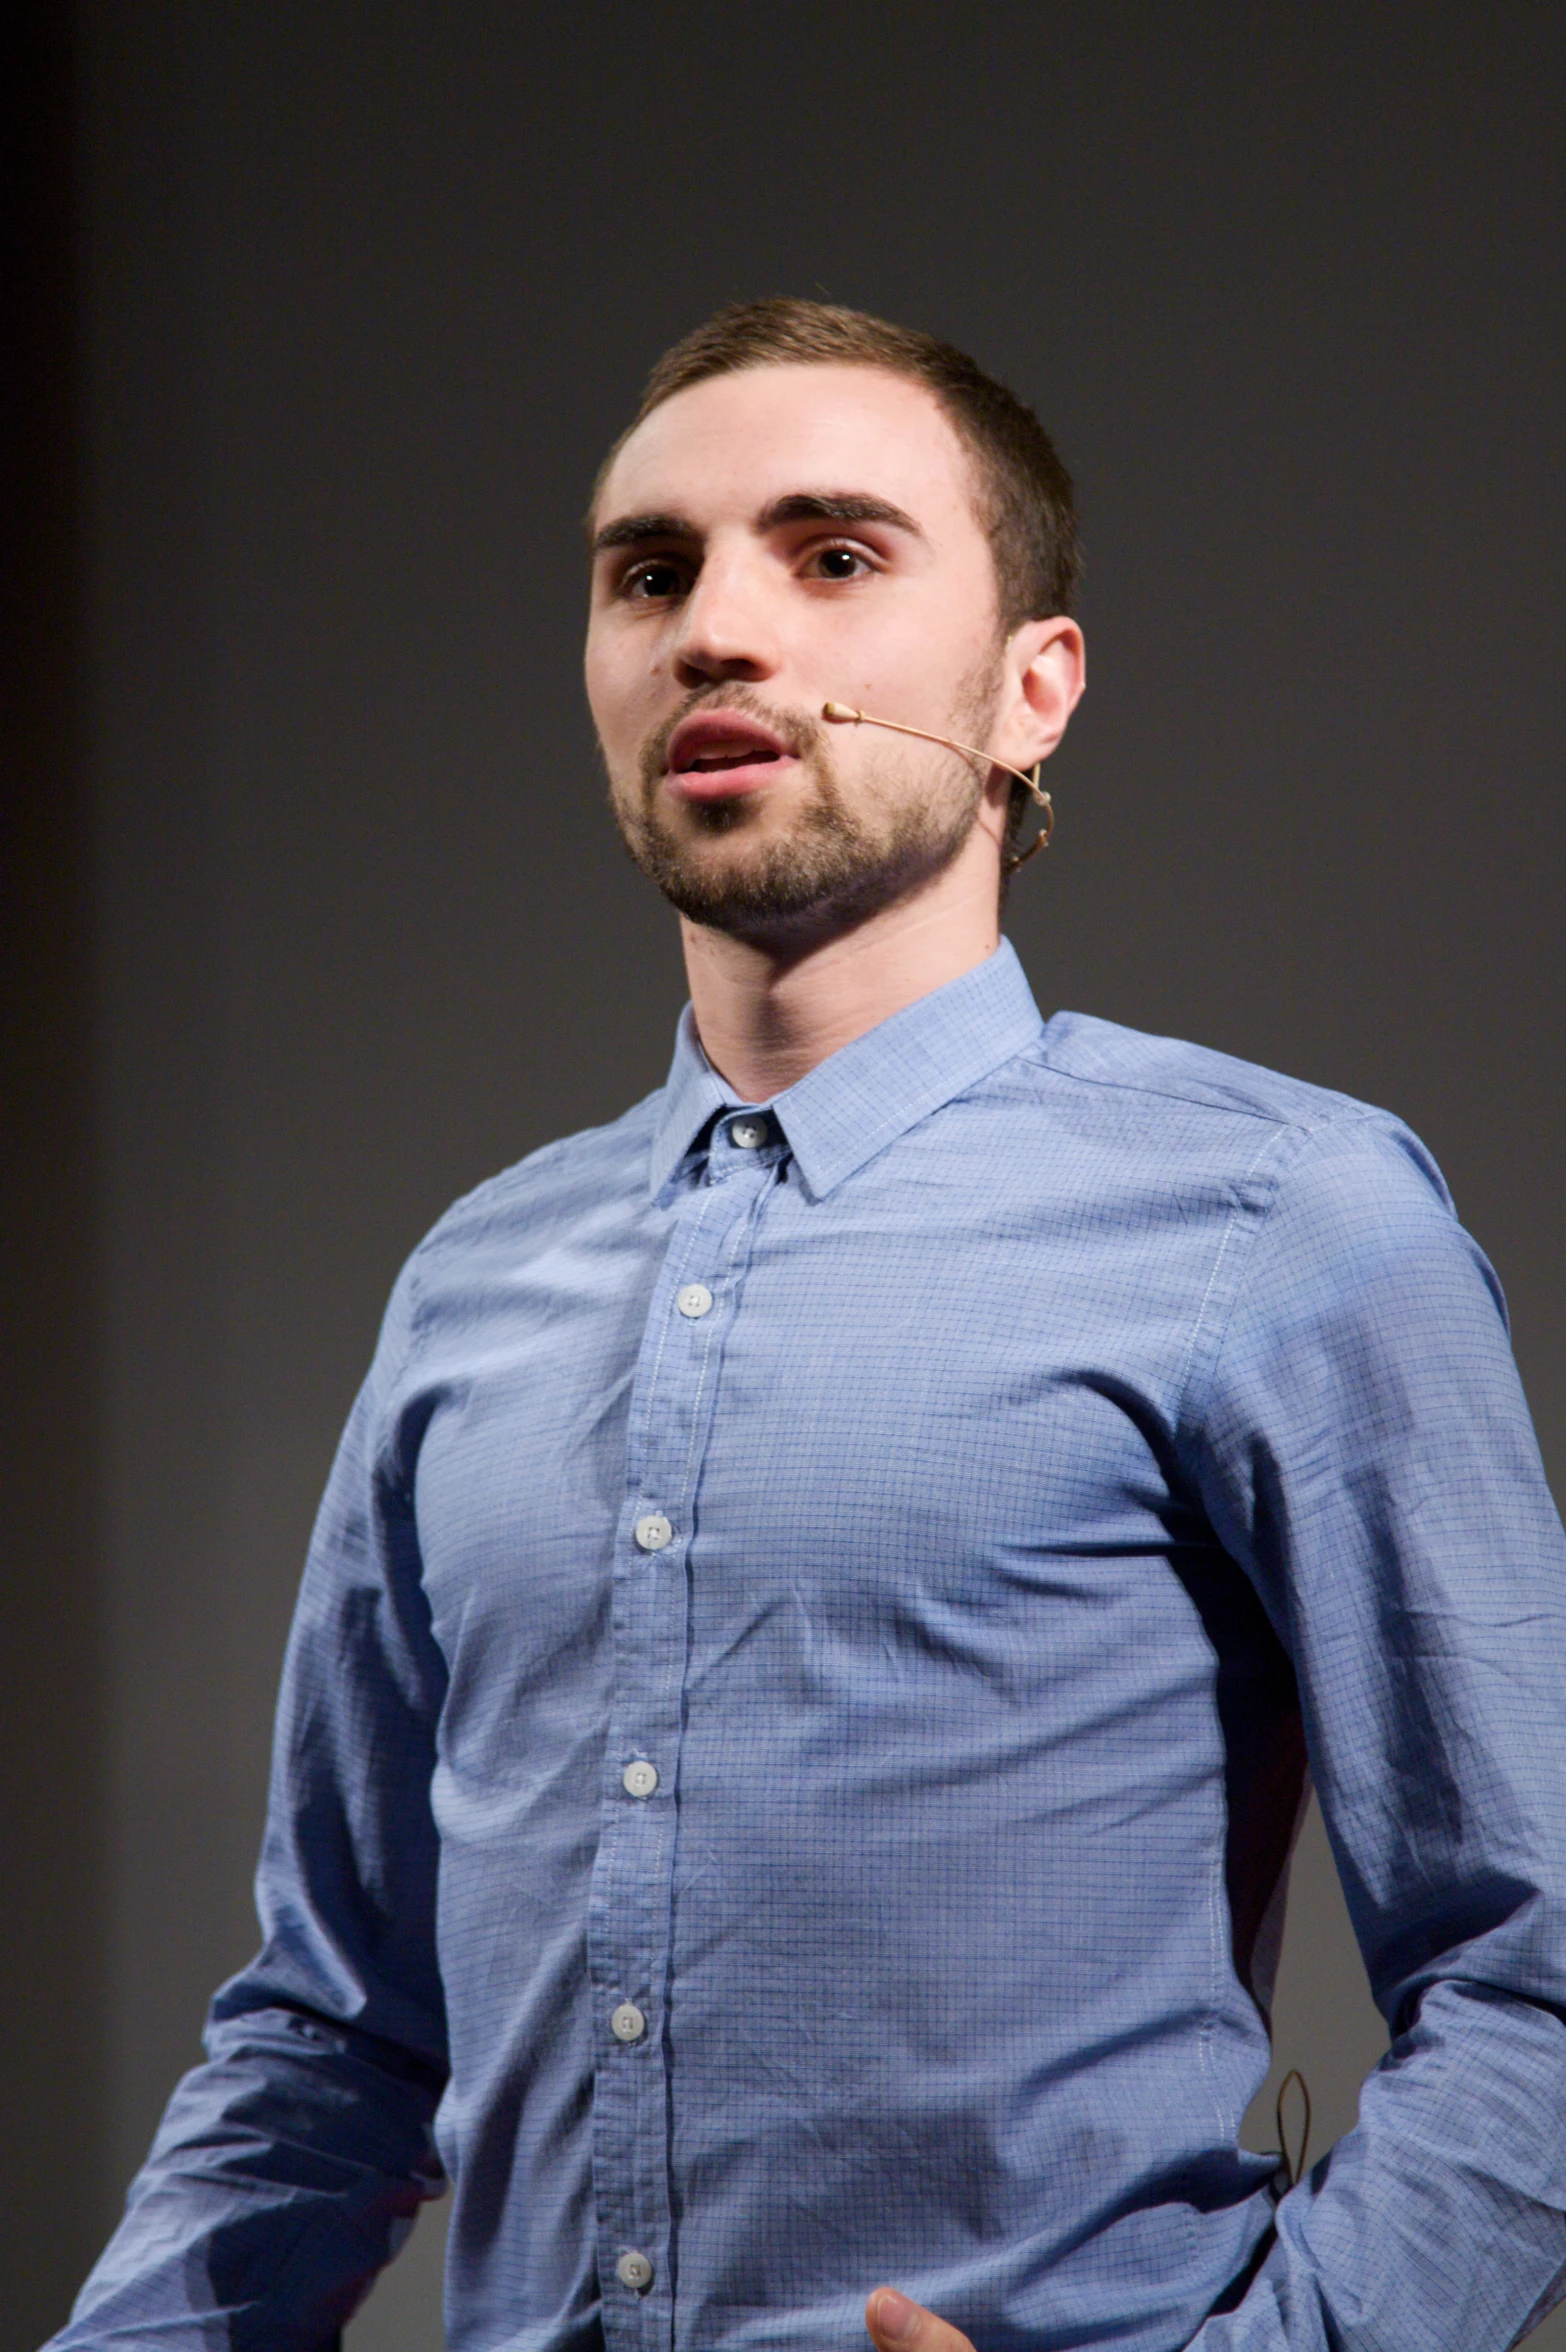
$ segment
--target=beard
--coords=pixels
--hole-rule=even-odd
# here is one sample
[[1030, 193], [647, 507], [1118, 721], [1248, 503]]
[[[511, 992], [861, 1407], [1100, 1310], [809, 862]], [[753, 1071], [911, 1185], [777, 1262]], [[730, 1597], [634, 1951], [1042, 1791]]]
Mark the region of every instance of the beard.
[[[851, 806], [822, 725], [770, 707], [743, 686], [703, 687], [647, 741], [640, 759], [635, 802], [612, 790], [610, 804], [631, 858], [676, 908], [693, 922], [742, 938], [798, 938], [848, 927], [914, 893], [949, 868], [972, 832], [983, 797], [982, 771], [955, 753], [889, 754], [865, 765]], [[798, 760], [809, 789], [786, 834], [744, 843], [759, 813], [750, 796], [690, 806], [695, 838], [676, 832], [658, 802], [672, 735], [693, 710], [717, 702], [768, 727]], [[951, 731], [982, 742], [998, 698], [992, 663], [986, 662], [960, 689]]]

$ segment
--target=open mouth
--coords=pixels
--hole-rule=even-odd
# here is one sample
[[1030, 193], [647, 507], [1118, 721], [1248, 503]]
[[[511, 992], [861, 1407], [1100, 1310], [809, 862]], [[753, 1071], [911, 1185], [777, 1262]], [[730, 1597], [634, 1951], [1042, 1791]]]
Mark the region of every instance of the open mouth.
[[759, 789], [794, 763], [794, 755], [770, 730], [738, 714], [713, 711], [695, 715], [680, 724], [670, 742], [667, 773], [669, 788], [681, 797], [694, 800], [730, 797]]
[[720, 773], [746, 766], [775, 763], [779, 755], [774, 752], [757, 749], [724, 753], [700, 754], [681, 767], [678, 773], [699, 775]]

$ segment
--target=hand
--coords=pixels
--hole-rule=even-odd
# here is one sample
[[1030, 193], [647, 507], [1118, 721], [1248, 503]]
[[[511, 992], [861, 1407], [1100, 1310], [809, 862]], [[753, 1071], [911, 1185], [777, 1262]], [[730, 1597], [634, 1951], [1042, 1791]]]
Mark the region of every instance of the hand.
[[866, 2325], [877, 2352], [975, 2352], [970, 2340], [954, 2327], [889, 2286], [873, 2290], [866, 2304]]

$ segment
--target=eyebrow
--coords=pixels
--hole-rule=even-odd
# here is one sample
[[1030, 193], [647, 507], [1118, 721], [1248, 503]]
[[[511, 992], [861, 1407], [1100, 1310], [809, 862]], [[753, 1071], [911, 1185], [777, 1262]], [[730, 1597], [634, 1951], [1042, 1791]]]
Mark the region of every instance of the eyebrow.
[[[801, 491], [785, 495], [761, 511], [755, 523], [762, 533], [796, 522], [877, 523], [897, 528], [921, 539], [926, 535], [910, 515], [890, 501], [866, 493]], [[690, 541], [701, 536], [689, 519], [672, 512], [655, 512], [616, 518], [593, 535], [593, 555], [653, 542]]]
[[894, 527], [921, 538], [926, 535], [912, 517], [890, 501], [867, 494], [850, 492], [795, 492], [776, 501], [757, 518], [763, 531], [793, 522], [813, 520], [846, 523], [878, 523]]
[[650, 513], [620, 518], [599, 530], [593, 537], [592, 551], [595, 555], [619, 548], [653, 541], [688, 540], [698, 536], [694, 526], [685, 518], [672, 513]]

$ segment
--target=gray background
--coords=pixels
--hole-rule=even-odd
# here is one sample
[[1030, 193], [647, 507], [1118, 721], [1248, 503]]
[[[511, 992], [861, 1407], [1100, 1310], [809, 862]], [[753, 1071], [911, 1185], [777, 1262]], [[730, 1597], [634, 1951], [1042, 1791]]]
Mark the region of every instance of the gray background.
[[[493, 0], [101, 0], [33, 12], [21, 121], [19, 583], [8, 966], [7, 1885], [0, 2341], [20, 2352], [60, 2319], [196, 2037], [207, 1992], [252, 1946], [249, 1890], [277, 1660], [315, 1498], [398, 1261], [451, 1196], [550, 1136], [613, 1113], [660, 1079], [682, 990], [671, 921], [613, 843], [579, 698], [580, 513], [592, 468], [658, 348], [721, 300], [775, 290], [828, 294], [948, 333], [1036, 402], [1078, 478], [1086, 514], [1091, 691], [1057, 764], [1058, 848], [1019, 882], [1009, 926], [1041, 999], [1191, 1036], [1394, 1106], [1430, 1140], [1512, 1296], [1519, 1352], [1557, 1484], [1566, 1442], [1560, 1197], [1562, 992], [1561, 12], [1541, 6], [786, 5], [539, 8]], [[1317, 2091], [1318, 2147], [1345, 2127], [1378, 2037], [1316, 1831], [1308, 1835], [1292, 1910], [1278, 2046]], [[431, 2219], [349, 2334], [355, 2352], [439, 2344]]]

